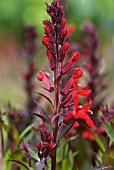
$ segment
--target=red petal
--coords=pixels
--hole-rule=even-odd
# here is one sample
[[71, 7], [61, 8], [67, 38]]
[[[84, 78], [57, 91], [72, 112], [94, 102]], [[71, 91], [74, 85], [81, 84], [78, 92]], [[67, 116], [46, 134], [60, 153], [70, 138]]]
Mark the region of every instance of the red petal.
[[92, 103], [92, 101], [90, 101], [90, 102], [84, 105], [83, 104], [83, 109], [88, 111], [89, 110]]
[[95, 127], [92, 120], [88, 117], [86, 120], [86, 122], [90, 128], [95, 128]]
[[83, 96], [87, 96], [91, 91], [92, 90], [78, 90], [77, 93]]
[[72, 127], [75, 128], [79, 126], [79, 123], [77, 122], [75, 122]]

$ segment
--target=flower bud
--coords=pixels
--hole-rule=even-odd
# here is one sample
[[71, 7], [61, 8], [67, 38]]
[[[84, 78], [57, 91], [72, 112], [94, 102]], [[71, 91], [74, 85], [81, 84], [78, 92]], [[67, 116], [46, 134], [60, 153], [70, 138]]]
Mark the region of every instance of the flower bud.
[[49, 40], [47, 36], [43, 36], [42, 39], [42, 44], [46, 45], [44, 46], [49, 46], [50, 44]]
[[61, 33], [64, 38], [67, 34], [67, 28], [64, 28]]
[[61, 21], [60, 25], [62, 26], [60, 27], [64, 27], [66, 23], [66, 19], [64, 17]]
[[80, 53], [76, 51], [74, 52], [73, 52], [71, 57], [73, 62], [77, 61], [80, 57]]
[[83, 72], [81, 68], [76, 68], [73, 73], [73, 78], [76, 79], [80, 78], [82, 76]]
[[41, 143], [40, 141], [37, 145], [38, 150], [42, 149], [41, 148]]
[[47, 20], [43, 20], [43, 24], [46, 25], [47, 25], [51, 22]]
[[50, 32], [50, 30], [48, 26], [44, 26], [44, 28], [45, 34], [49, 34]]
[[66, 53], [69, 47], [69, 43], [67, 42], [65, 42], [62, 47], [63, 54], [64, 53]]
[[44, 72], [42, 71], [41, 71], [37, 74], [37, 78], [39, 81], [43, 81], [43, 80], [45, 77], [46, 76]]

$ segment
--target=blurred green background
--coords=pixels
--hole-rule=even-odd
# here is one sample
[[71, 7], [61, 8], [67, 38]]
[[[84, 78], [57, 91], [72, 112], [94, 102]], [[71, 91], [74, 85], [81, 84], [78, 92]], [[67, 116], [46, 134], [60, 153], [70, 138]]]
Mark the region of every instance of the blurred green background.
[[[23, 88], [24, 84], [22, 76], [22, 72], [26, 69], [26, 63], [24, 59], [22, 54], [23, 48], [23, 27], [26, 25], [34, 25], [37, 27], [38, 35], [38, 51], [40, 51], [36, 56], [36, 60], [38, 61], [38, 65], [42, 65], [44, 61], [41, 57], [45, 58], [45, 47], [41, 43], [41, 38], [43, 34], [43, 27], [42, 20], [48, 18], [45, 9], [45, 2], [51, 3], [51, 0], [0, 0], [0, 98], [3, 102], [7, 102], [9, 100], [18, 107], [22, 106], [24, 101], [26, 97], [25, 92]], [[113, 67], [114, 61], [114, 0], [60, 0], [64, 6], [65, 12], [66, 19], [67, 17], [68, 24], [72, 23], [76, 25], [76, 29], [72, 37], [73, 41], [76, 41], [76, 36], [80, 37], [79, 31], [79, 27], [81, 23], [87, 20], [91, 21], [95, 24], [99, 37], [100, 41], [100, 45], [98, 53], [99, 55], [103, 56], [103, 61], [101, 67], [104, 71], [108, 71], [109, 75], [107, 81], [109, 88], [109, 92], [110, 96], [109, 100], [113, 100], [113, 93], [112, 93], [114, 81], [114, 65]]]

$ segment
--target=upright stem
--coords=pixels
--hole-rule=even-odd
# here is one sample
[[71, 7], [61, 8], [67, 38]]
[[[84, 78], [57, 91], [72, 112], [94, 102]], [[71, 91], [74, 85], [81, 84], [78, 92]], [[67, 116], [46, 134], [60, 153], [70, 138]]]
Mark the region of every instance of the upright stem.
[[[54, 78], [54, 115], [57, 115], [58, 114], [58, 110], [59, 96], [59, 86], [57, 80], [59, 73], [58, 53], [58, 49], [57, 34], [57, 29], [55, 25], [55, 31], [56, 35], [55, 33], [56, 47], [56, 55], [57, 53], [55, 63]], [[53, 143], [56, 143], [57, 141], [58, 125], [59, 117], [57, 117], [54, 122], [53, 133], [53, 138], [54, 136], [53, 140]], [[55, 147], [52, 152], [51, 165], [51, 170], [55, 170], [56, 168], [56, 154], [57, 148]]]

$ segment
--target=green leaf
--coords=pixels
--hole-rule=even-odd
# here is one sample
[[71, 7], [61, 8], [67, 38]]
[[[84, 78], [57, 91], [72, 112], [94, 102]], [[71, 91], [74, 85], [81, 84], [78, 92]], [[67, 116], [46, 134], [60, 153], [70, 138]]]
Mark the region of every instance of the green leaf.
[[110, 163], [114, 161], [114, 148], [112, 147], [107, 150], [106, 151], [103, 155], [102, 159], [103, 161], [103, 165], [109, 165], [109, 161]]
[[12, 148], [13, 150], [15, 146], [15, 149], [17, 145], [18, 147], [19, 141], [19, 135], [18, 131], [14, 125], [12, 123], [8, 134], [8, 137], [9, 135], [12, 139], [11, 143], [12, 142], [11, 144], [13, 148]]
[[3, 128], [7, 133], [9, 131], [9, 127], [5, 124], [3, 120], [0, 119], [0, 128]]
[[112, 125], [107, 124], [103, 122], [102, 122], [106, 132], [110, 139], [114, 142], [114, 129], [110, 126]]
[[4, 169], [11, 170], [12, 162], [9, 162], [6, 160], [10, 159], [11, 151], [11, 149], [8, 149], [5, 153], [3, 161], [4, 165]]
[[27, 127], [26, 128], [20, 135], [20, 137], [19, 135], [20, 142], [26, 134], [36, 125], [34, 124], [32, 124]]
[[12, 160], [7, 160], [13, 162], [14, 162], [19, 165], [20, 168], [23, 168], [23, 170], [31, 170], [25, 163], [19, 160], [15, 159], [10, 159]]
[[68, 156], [69, 161], [70, 160], [74, 159], [75, 156], [78, 155], [79, 151], [77, 151], [73, 153]]
[[40, 161], [38, 157], [38, 151], [34, 149], [29, 146], [27, 146], [28, 151], [32, 158], [36, 160], [36, 161]]
[[107, 151], [106, 150], [106, 149], [103, 143], [99, 137], [91, 131], [90, 131], [92, 134], [95, 140], [103, 152]]

